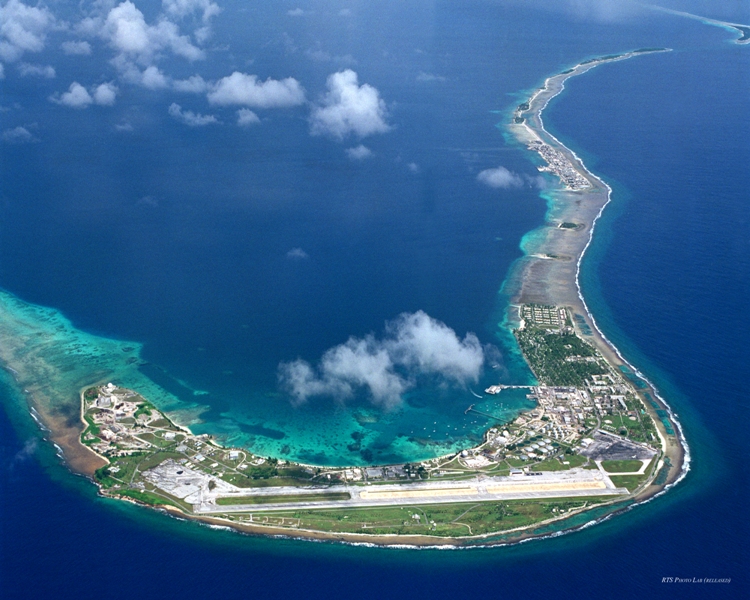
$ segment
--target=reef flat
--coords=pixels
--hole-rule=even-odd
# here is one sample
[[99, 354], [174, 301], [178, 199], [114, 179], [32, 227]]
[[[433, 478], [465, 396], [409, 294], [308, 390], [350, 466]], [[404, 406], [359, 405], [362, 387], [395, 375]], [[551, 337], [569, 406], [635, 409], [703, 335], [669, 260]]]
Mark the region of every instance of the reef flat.
[[[581, 292], [579, 282], [580, 264], [593, 236], [595, 223], [610, 200], [612, 190], [606, 183], [587, 169], [580, 158], [545, 129], [542, 114], [550, 100], [562, 92], [568, 79], [583, 74], [600, 65], [625, 60], [652, 53], [670, 51], [662, 48], [647, 48], [625, 53], [590, 59], [546, 79], [543, 85], [532, 93], [529, 100], [516, 107], [509, 130], [515, 140], [540, 156], [549, 165], [539, 168], [559, 176], [563, 186], [547, 190], [548, 208], [545, 225], [528, 235], [524, 248], [525, 255], [515, 266], [506, 288], [512, 299], [507, 321], [519, 328], [523, 325], [523, 305], [564, 306], [571, 313], [573, 330], [577, 336], [591, 344], [613, 370], [621, 373], [633, 386], [641, 403], [654, 419], [664, 442], [664, 451], [672, 466], [666, 479], [669, 484], [683, 477], [689, 463], [689, 455], [680, 426], [670, 408], [646, 378], [634, 367], [628, 363], [598, 328]], [[529, 361], [528, 350], [524, 354]]]
[[[33, 414], [73, 471], [92, 477], [102, 494], [166, 510], [180, 516], [252, 533], [398, 546], [468, 546], [505, 544], [579, 528], [661, 493], [682, 478], [690, 461], [679, 423], [657, 391], [601, 333], [581, 294], [578, 279], [581, 259], [589, 245], [597, 219], [610, 199], [611, 189], [585, 167], [579, 157], [544, 129], [542, 114], [550, 99], [562, 92], [566, 80], [601, 65], [664, 49], [648, 49], [587, 60], [549, 79], [515, 110], [509, 129], [515, 139], [541, 159], [540, 169], [559, 179], [561, 184], [546, 192], [550, 204], [546, 224], [531, 236], [507, 286], [513, 291], [509, 319], [520, 348], [539, 385], [526, 386], [537, 407], [509, 423], [499, 421], [486, 431], [480, 444], [444, 456], [420, 462], [362, 467], [325, 467], [284, 461], [254, 453], [251, 448], [224, 447], [206, 435], [196, 435], [169, 417], [169, 407], [183, 405], [140, 372], [140, 345], [83, 334], [56, 311], [26, 304], [8, 294], [0, 293], [0, 359], [25, 393]], [[508, 386], [495, 385], [484, 391], [488, 394], [502, 393]]]

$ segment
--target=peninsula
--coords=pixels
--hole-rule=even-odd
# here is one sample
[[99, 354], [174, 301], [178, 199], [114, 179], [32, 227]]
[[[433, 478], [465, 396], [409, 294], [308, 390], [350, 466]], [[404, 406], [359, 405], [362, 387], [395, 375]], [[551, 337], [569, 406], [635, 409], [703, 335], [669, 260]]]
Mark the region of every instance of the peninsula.
[[[509, 129], [515, 139], [541, 158], [540, 170], [560, 179], [544, 226], [516, 266], [509, 283], [512, 300], [508, 321], [538, 384], [527, 388], [536, 407], [512, 421], [488, 428], [481, 443], [457, 453], [415, 463], [359, 467], [321, 467], [256, 455], [251, 449], [224, 447], [175, 423], [157, 400], [115, 378], [118, 384], [106, 382], [104, 366], [92, 370], [89, 384], [82, 383], [75, 411], [54, 398], [48, 382], [54, 360], [69, 360], [70, 353], [45, 354], [29, 343], [44, 344], [46, 334], [30, 330], [22, 340], [16, 332], [28, 329], [21, 310], [3, 312], [0, 357], [26, 393], [34, 416], [45, 426], [71, 469], [92, 478], [103, 495], [155, 507], [176, 516], [250, 533], [396, 546], [472, 546], [506, 544], [575, 529], [646, 500], [677, 482], [685, 473], [690, 459], [677, 418], [647, 379], [629, 364], [599, 330], [579, 290], [578, 277], [581, 259], [590, 242], [596, 220], [610, 199], [610, 188], [584, 166], [579, 158], [543, 128], [542, 113], [550, 99], [562, 91], [566, 80], [600, 65], [664, 49], [647, 49], [588, 60], [550, 78], [514, 111]], [[135, 349], [113, 341], [111, 352], [133, 353]], [[493, 385], [485, 393], [500, 394], [508, 386]], [[64, 368], [80, 381], [79, 365]], [[88, 359], [103, 362], [104, 351]], [[77, 351], [83, 344], [68, 345]]]

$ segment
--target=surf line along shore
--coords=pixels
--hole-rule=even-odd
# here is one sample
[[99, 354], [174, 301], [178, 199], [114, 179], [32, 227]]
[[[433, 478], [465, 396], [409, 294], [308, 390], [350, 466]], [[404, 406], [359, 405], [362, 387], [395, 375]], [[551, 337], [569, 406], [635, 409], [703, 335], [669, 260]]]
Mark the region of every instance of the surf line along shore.
[[[245, 474], [266, 468], [264, 459], [242, 449], [225, 448], [175, 427], [154, 409], [148, 409], [143, 398], [129, 390], [87, 388], [82, 397], [85, 413], [94, 421], [82, 439], [111, 459], [111, 466], [96, 475], [103, 494], [162, 506], [172, 514], [252, 533], [393, 546], [472, 546], [506, 544], [580, 528], [660, 494], [683, 478], [690, 460], [678, 420], [650, 382], [623, 358], [599, 330], [581, 294], [578, 278], [581, 259], [590, 243], [595, 223], [610, 198], [611, 188], [586, 169], [578, 157], [544, 129], [541, 112], [570, 78], [600, 65], [662, 50], [650, 49], [588, 60], [551, 78], [514, 112], [510, 130], [518, 140], [544, 159], [543, 169], [559, 177], [563, 186], [550, 192], [552, 199], [548, 220], [509, 280], [517, 286], [512, 310], [519, 342], [524, 331], [537, 340], [565, 336], [579, 350], [559, 363], [594, 365], [578, 388], [551, 376], [522, 343], [523, 354], [542, 385], [532, 388], [541, 410], [531, 411], [530, 421], [489, 429], [481, 446], [427, 463], [429, 481], [418, 481], [423, 474], [413, 465], [361, 468], [317, 468], [315, 475], [300, 464], [285, 463], [278, 470], [278, 482], [255, 487]], [[566, 442], [583, 432], [577, 465], [571, 465], [575, 452], [551, 460], [554, 472], [541, 472], [542, 466], [501, 474], [484, 459], [522, 444], [534, 460], [560, 452], [559, 445], [543, 436]], [[113, 460], [112, 447], [123, 439], [121, 424], [117, 433], [109, 429], [111, 406], [146, 431], [132, 437], [159, 450], [141, 463], [126, 457]], [[549, 429], [562, 397], [577, 411], [596, 409], [596, 418], [578, 417], [578, 423]], [[646, 423], [641, 441], [616, 435], [606, 416], [615, 414], [622, 432], [627, 419]], [[600, 404], [610, 403], [609, 410], [597, 405], [600, 388], [610, 388]], [[120, 487], [126, 480], [141, 485], [138, 489]], [[110, 439], [97, 441], [94, 426]], [[299, 485], [287, 483], [293, 478], [309, 477]], [[527, 514], [518, 516], [533, 506], [538, 514]], [[451, 479], [460, 466], [469, 468]]]
[[579, 157], [545, 129], [542, 114], [551, 100], [562, 92], [568, 79], [585, 73], [598, 66], [650, 54], [672, 51], [666, 48], [646, 48], [628, 52], [589, 59], [546, 79], [543, 85], [514, 110], [508, 129], [517, 141], [538, 154], [545, 164], [538, 169], [558, 176], [563, 187], [547, 191], [551, 198], [545, 224], [533, 233], [524, 248], [525, 256], [516, 263], [505, 290], [512, 298], [507, 321], [512, 327], [521, 325], [520, 306], [531, 304], [565, 306], [572, 312], [575, 331], [579, 336], [593, 344], [611, 365], [620, 371], [634, 386], [641, 400], [657, 426], [666, 457], [672, 465], [665, 482], [665, 488], [679, 482], [689, 470], [690, 455], [682, 427], [671, 408], [648, 379], [625, 359], [599, 328], [584, 299], [580, 285], [581, 261], [592, 240], [596, 222], [611, 199], [612, 189], [601, 179], [589, 171]]
[[[90, 353], [68, 323], [57, 324], [45, 311], [5, 297], [7, 319], [0, 321], [0, 357], [21, 387], [72, 470], [92, 477], [104, 495], [161, 508], [176, 516], [252, 533], [395, 546], [467, 546], [506, 544], [580, 528], [662, 492], [682, 478], [690, 461], [678, 421], [651, 384], [617, 352], [598, 329], [580, 293], [577, 272], [596, 220], [609, 199], [610, 188], [587, 170], [574, 154], [544, 130], [541, 114], [549, 99], [561, 91], [565, 80], [601, 64], [658, 50], [642, 51], [590, 60], [551, 78], [514, 112], [511, 132], [547, 162], [545, 169], [559, 176], [566, 189], [556, 190], [543, 240], [517, 264], [517, 329], [523, 329], [522, 314], [541, 305], [551, 321], [554, 313], [560, 333], [584, 340], [601, 354], [593, 362], [606, 363], [613, 387], [622, 387], [614, 380], [627, 379], [640, 399], [637, 409], [629, 396], [621, 396], [617, 420], [637, 419], [640, 408], [650, 415], [640, 441], [598, 431], [599, 424], [588, 426], [597, 445], [624, 448], [628, 455], [615, 458], [577, 452], [569, 440], [581, 441], [575, 424], [550, 430], [549, 419], [555, 419], [558, 394], [570, 405], [593, 404], [597, 375], [581, 388], [560, 392], [559, 384], [540, 375], [539, 365], [524, 353], [542, 386], [534, 388], [539, 405], [538, 415], [488, 429], [482, 444], [461, 453], [412, 464], [365, 468], [322, 468], [261, 457], [244, 448], [225, 448], [176, 424], [156, 406], [167, 405], [152, 386], [142, 397], [144, 380], [133, 376], [138, 363], [137, 347], [105, 339]], [[510, 446], [524, 446], [530, 455], [555, 464], [542, 473], [541, 463], [525, 472], [508, 462], [503, 469], [486, 457], [509, 456]], [[86, 383], [110, 379], [135, 382], [132, 388]], [[120, 371], [114, 372], [107, 357], [129, 355]], [[81, 386], [74, 406], [68, 392], [76, 384]], [[536, 325], [536, 335], [545, 335], [544, 317]], [[648, 445], [659, 441], [658, 451]]]

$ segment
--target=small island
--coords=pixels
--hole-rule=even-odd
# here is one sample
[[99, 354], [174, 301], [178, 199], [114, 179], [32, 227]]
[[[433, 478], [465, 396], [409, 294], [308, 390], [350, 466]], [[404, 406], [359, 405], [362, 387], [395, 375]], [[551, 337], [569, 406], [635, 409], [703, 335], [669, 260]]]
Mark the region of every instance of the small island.
[[[544, 128], [541, 115], [549, 100], [561, 92], [567, 79], [603, 64], [666, 50], [646, 49], [588, 60], [551, 77], [513, 112], [508, 128], [513, 137], [543, 162], [538, 168], [561, 182], [551, 192], [547, 223], [535, 235], [509, 277], [504, 291], [511, 297], [507, 321], [536, 380], [535, 386], [491, 385], [484, 393], [501, 394], [507, 388], [524, 388], [535, 407], [507, 423], [470, 405], [466, 407], [493, 422], [479, 444], [445, 456], [413, 463], [325, 468], [254, 454], [251, 448], [224, 447], [207, 435], [195, 435], [133, 387], [107, 381], [104, 357], [120, 354], [128, 370], [137, 363], [136, 348], [115, 341], [97, 342], [102, 348], [87, 355], [77, 338], [61, 352], [51, 330], [63, 340], [71, 339], [69, 323], [57, 324], [56, 317], [6, 298], [2, 307], [0, 358], [26, 394], [33, 413], [72, 470], [91, 477], [103, 495], [164, 510], [175, 516], [250, 533], [393, 546], [476, 546], [506, 544], [580, 528], [664, 492], [685, 475], [690, 456], [677, 418], [650, 382], [618, 352], [598, 328], [581, 294], [578, 280], [581, 259], [589, 245], [597, 218], [609, 201], [611, 189], [583, 165], [582, 161]], [[64, 373], [81, 387], [75, 408], [53, 387], [51, 373]], [[80, 356], [93, 368], [83, 382]]]
[[[205, 435], [196, 435], [178, 425], [136, 392], [110, 384], [87, 387], [81, 394], [83, 429], [80, 442], [107, 462], [92, 474], [102, 494], [161, 508], [181, 516], [250, 532], [391, 545], [470, 545], [516, 541], [543, 531], [560, 530], [588, 511], [611, 512], [658, 492], [668, 480], [673, 462], [665, 449], [676, 433], [666, 418], [660, 421], [657, 402], [644, 405], [644, 396], [588, 342], [576, 334], [571, 314], [563, 307], [523, 304], [515, 337], [541, 385], [528, 387], [528, 396], [538, 407], [508, 423], [489, 428], [481, 444], [458, 453], [422, 462], [381, 466], [333, 468], [293, 463], [256, 455], [244, 448], [224, 448]], [[512, 386], [493, 385], [484, 392], [495, 395]]]

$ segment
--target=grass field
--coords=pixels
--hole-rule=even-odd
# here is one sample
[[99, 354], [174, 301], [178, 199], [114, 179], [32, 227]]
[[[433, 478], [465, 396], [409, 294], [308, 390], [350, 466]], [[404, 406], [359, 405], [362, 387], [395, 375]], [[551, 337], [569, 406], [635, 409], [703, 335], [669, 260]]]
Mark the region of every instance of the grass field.
[[639, 460], [606, 460], [601, 462], [603, 469], [609, 473], [621, 473], [636, 472], [640, 470], [642, 466], [642, 462]]
[[578, 508], [587, 507], [604, 502], [605, 498], [597, 497], [565, 498], [546, 501], [532, 501], [520, 500], [500, 502], [462, 503], [399, 507], [379, 507], [355, 509], [303, 510], [267, 513], [255, 512], [252, 516], [253, 522], [302, 528], [334, 533], [341, 532], [357, 533], [430, 535], [446, 537], [487, 534], [526, 526], [560, 516]]
[[610, 478], [615, 486], [625, 488], [631, 492], [637, 488], [647, 477], [644, 475], [612, 475]]

